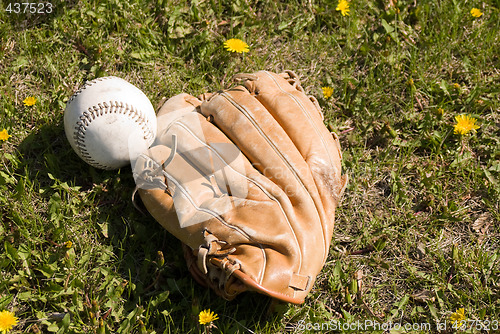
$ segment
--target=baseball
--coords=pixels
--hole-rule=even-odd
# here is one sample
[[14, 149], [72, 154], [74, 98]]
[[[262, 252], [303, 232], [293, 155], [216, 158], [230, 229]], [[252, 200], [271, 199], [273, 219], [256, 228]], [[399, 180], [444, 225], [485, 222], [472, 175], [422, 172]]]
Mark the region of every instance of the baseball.
[[135, 160], [139, 154], [148, 149], [155, 139], [157, 130], [157, 121], [155, 111], [147, 96], [139, 89], [125, 80], [112, 76], [108, 76], [89, 81], [71, 97], [67, 103], [64, 114], [64, 127], [67, 138], [77, 155], [90, 165], [100, 169], [110, 170], [122, 167]]

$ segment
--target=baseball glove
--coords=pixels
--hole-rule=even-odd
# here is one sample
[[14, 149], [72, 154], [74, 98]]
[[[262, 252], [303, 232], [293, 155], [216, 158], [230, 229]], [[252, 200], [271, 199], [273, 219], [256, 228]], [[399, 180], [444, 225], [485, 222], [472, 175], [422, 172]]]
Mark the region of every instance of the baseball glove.
[[280, 74], [261, 71], [253, 74], [238, 74], [235, 79], [242, 84], [231, 89], [196, 98], [187, 94], [180, 94], [168, 100], [158, 111], [158, 133], [153, 146], [135, 161], [134, 175], [140, 196], [146, 208], [159, 223], [182, 242], [189, 269], [197, 281], [212, 288], [220, 295], [229, 300], [245, 290], [253, 290], [289, 303], [302, 304], [327, 258], [334, 225], [335, 210], [347, 183], [347, 177], [341, 175], [341, 150], [337, 135], [329, 132], [323, 123], [323, 117], [316, 99], [305, 95], [296, 75], [290, 71]]

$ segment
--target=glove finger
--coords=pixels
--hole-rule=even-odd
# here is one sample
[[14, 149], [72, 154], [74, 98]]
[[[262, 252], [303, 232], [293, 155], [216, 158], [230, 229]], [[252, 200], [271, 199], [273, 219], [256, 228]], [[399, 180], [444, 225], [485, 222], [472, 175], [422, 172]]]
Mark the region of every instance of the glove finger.
[[[215, 124], [235, 143], [262, 174], [277, 185], [288, 196], [286, 202], [292, 206], [294, 212], [301, 218], [297, 220], [289, 216], [290, 226], [285, 225], [281, 228], [288, 228], [293, 237], [306, 249], [318, 248], [322, 244], [324, 254], [328, 253], [329, 238], [326, 242], [325, 233], [321, 224], [314, 223], [319, 220], [324, 222], [330, 220], [324, 213], [318, 193], [308, 165], [286, 133], [260, 102], [250, 95], [244, 87], [237, 88], [214, 95], [211, 99], [202, 103], [200, 110], [207, 117], [212, 116]], [[297, 226], [298, 221], [305, 222], [305, 226]], [[300, 233], [303, 228], [308, 229], [308, 234]]]
[[[282, 127], [308, 165], [321, 198], [322, 207], [327, 217], [334, 217], [336, 207], [347, 182], [347, 177], [341, 177], [341, 157], [340, 144], [337, 136], [329, 132], [322, 121], [322, 117], [313, 101], [300, 90], [295, 87], [298, 83], [298, 79], [293, 72], [287, 73], [283, 76], [265, 71], [261, 71], [256, 73], [245, 82], [245, 86], [269, 111], [275, 119]], [[324, 224], [325, 242], [329, 243], [333, 230], [333, 219], [323, 220]], [[289, 76], [293, 85], [286, 79]]]
[[[203, 223], [207, 226], [217, 223], [213, 218], [218, 216], [229, 221], [222, 224], [230, 225], [234, 221], [247, 224], [240, 228], [244, 230], [248, 224], [249, 217], [255, 218], [255, 203], [261, 203], [259, 210], [266, 216], [282, 215], [276, 196], [282, 195], [279, 188], [256, 171], [246, 158], [222, 132], [192, 109], [171, 120], [167, 119], [169, 123], [162, 135], [162, 144], [151, 148], [147, 155], [153, 162], [149, 163], [161, 167], [168, 193], [154, 193], [156, 203], [172, 201], [167, 196], [173, 195], [173, 205], [178, 215], [178, 226], [173, 226], [168, 222], [162, 223], [170, 232], [191, 246], [199, 245], [201, 240], [194, 238], [186, 241], [186, 231], [199, 236], [200, 226], [194, 226]], [[254, 233], [264, 235], [273, 229], [265, 226], [252, 227]], [[251, 238], [234, 233], [234, 243], [248, 242]], [[159, 205], [152, 205], [153, 199], [145, 205], [152, 211]], [[161, 223], [164, 219], [159, 215], [154, 215]], [[220, 231], [224, 227], [211, 227], [211, 229]], [[230, 235], [231, 233], [219, 232], [218, 235]], [[139, 191], [141, 198], [145, 196], [144, 191]], [[176, 109], [172, 107], [171, 112], [176, 113]], [[272, 206], [269, 212], [265, 206]], [[279, 234], [278, 230], [270, 236]], [[236, 206], [239, 209], [232, 213]], [[187, 229], [183, 233], [180, 229]], [[160, 118], [159, 124], [163, 126]], [[140, 174], [141, 170], [134, 173]], [[164, 116], [169, 117], [167, 112]]]
[[[167, 191], [143, 189], [139, 191], [147, 208], [163, 226], [197, 253], [199, 245], [205, 245], [200, 231], [208, 230], [222, 240], [236, 248], [235, 254], [227, 257], [232, 263], [245, 263], [243, 271], [258, 283], [277, 287], [292, 279], [282, 273], [284, 281], [273, 281], [271, 276], [264, 275], [268, 265], [274, 268], [284, 267], [282, 271], [291, 274], [294, 270], [289, 259], [300, 259], [298, 242], [293, 233], [284, 233], [283, 226], [291, 226], [290, 220], [297, 220], [293, 208], [282, 189], [254, 169], [246, 157], [237, 150], [227, 136], [194, 110], [187, 109], [180, 113], [177, 108], [184, 108], [183, 103], [177, 103], [176, 107], [164, 106], [163, 110], [169, 111], [159, 115], [164, 117], [169, 126], [164, 126], [161, 116], [158, 123], [165, 129], [162, 133], [162, 145], [157, 145], [150, 150], [149, 156], [160, 168]], [[162, 213], [166, 203], [175, 208], [178, 218], [178, 222], [167, 221]], [[272, 221], [276, 224], [262, 224], [263, 221]], [[168, 116], [173, 113], [177, 113], [174, 118]], [[199, 263], [206, 264], [203, 258]]]
[[[289, 77], [296, 86], [298, 79], [294, 73], [290, 71], [284, 76], [265, 71], [261, 71], [254, 74], [257, 79], [253, 77], [245, 82], [245, 86], [269, 111], [286, 132], [312, 170], [316, 180], [321, 182], [321, 188], [325, 188], [327, 192], [338, 196], [341, 192], [340, 181], [333, 184], [330, 180], [340, 180], [340, 171], [341, 151], [337, 135], [332, 136], [324, 125], [321, 114], [317, 112], [317, 108], [313, 101], [300, 90], [295, 87], [285, 78]], [[312, 134], [307, 137], [303, 133]]]
[[313, 184], [309, 169], [307, 165], [295, 146], [290, 140], [279, 124], [272, 118], [263, 105], [252, 96], [242, 86], [237, 88], [214, 95], [211, 99], [202, 103], [200, 110], [205, 117], [212, 117], [215, 124], [223, 132], [235, 143], [248, 158], [256, 169], [275, 183], [291, 197], [296, 197], [298, 201], [303, 196], [296, 196], [295, 191], [306, 192], [306, 184]]
[[169, 127], [175, 120], [184, 115], [193, 112], [202, 102], [195, 97], [185, 93], [181, 93], [168, 99], [160, 108], [157, 113], [157, 136], [152, 146], [155, 145], [161, 144], [165, 145], [167, 138], [163, 137], [168, 137], [167, 132]]
[[[166, 102], [158, 112], [158, 132], [156, 144], [160, 144], [172, 147], [172, 139], [174, 134], [177, 138], [182, 138], [177, 144], [179, 153], [184, 155], [192, 164], [197, 166], [206, 175], [214, 175], [219, 187], [226, 193], [233, 193], [237, 197], [246, 198], [246, 182], [240, 182], [238, 173], [228, 173], [227, 165], [241, 174], [245, 174], [244, 157], [236, 146], [232, 143], [225, 136], [203, 117], [197, 113], [195, 107], [199, 105], [201, 101], [188, 94], [183, 93], [173, 97]], [[207, 144], [206, 132], [211, 125], [212, 129], [209, 141], [212, 147]], [[214, 148], [218, 148], [218, 151], [224, 156], [220, 156]]]

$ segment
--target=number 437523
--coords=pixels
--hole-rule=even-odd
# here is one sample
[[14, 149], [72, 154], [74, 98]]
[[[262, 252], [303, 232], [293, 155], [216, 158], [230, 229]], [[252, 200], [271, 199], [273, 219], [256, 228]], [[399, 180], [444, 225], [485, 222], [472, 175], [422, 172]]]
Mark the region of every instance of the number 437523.
[[22, 13], [41, 14], [50, 14], [53, 10], [52, 3], [31, 3], [27, 2], [19, 3], [9, 3], [5, 10], [6, 12], [18, 14]]

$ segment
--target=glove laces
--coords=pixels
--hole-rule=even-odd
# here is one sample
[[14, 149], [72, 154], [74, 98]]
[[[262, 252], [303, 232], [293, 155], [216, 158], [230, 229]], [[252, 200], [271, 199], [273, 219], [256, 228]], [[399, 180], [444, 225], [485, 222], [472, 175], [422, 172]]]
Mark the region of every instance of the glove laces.
[[[226, 257], [237, 250], [233, 247], [225, 249], [223, 247], [227, 245], [227, 243], [218, 239], [212, 234], [206, 230], [203, 232], [205, 243], [201, 245], [198, 250], [197, 261], [198, 266], [203, 273], [203, 274], [207, 275], [212, 282], [218, 282], [220, 288], [222, 288], [234, 271], [240, 269], [240, 265], [237, 261], [233, 263]], [[220, 259], [219, 266], [213, 265], [210, 261], [211, 258], [216, 258]]]

